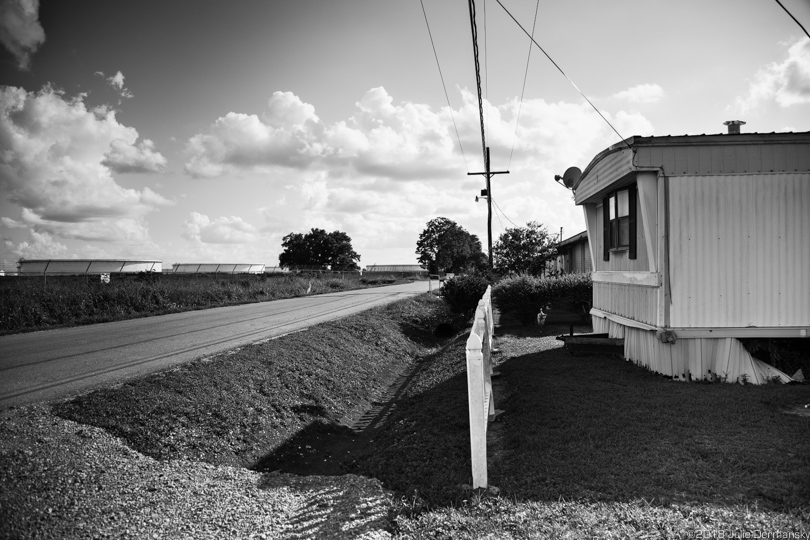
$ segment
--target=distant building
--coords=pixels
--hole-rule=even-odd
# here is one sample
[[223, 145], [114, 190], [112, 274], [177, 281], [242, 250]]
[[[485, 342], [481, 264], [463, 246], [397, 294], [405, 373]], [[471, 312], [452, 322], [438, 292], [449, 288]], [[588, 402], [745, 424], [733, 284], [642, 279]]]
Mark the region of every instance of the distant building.
[[809, 337], [810, 329], [810, 240], [810, 133], [739, 134], [739, 122], [733, 120], [728, 134], [691, 136], [632, 137], [598, 153], [573, 185], [576, 203], [584, 208], [592, 262], [594, 331], [624, 339], [624, 357], [657, 372], [684, 380], [714, 377], [760, 383], [774, 375], [787, 378], [749, 355], [737, 338]]
[[171, 273], [189, 273], [236, 274], [261, 274], [265, 272], [265, 264], [238, 263], [176, 263], [172, 265]]
[[65, 275], [73, 275], [154, 272], [162, 272], [162, 261], [158, 260], [101, 259], [20, 259], [18, 263], [18, 274]]
[[592, 269], [592, 264], [587, 231], [584, 231], [580, 233], [562, 241], [556, 244], [557, 256], [546, 264], [546, 276], [553, 272], [559, 274], [589, 273]]
[[364, 269], [363, 273], [383, 273], [403, 275], [421, 275], [428, 276], [428, 270], [417, 264], [407, 264], [405, 265], [369, 265]]

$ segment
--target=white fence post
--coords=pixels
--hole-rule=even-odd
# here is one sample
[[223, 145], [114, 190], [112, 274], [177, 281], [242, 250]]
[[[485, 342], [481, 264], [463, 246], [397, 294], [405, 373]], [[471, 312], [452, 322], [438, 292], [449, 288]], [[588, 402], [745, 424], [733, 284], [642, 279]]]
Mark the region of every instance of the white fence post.
[[487, 474], [486, 436], [489, 417], [495, 413], [491, 381], [492, 368], [491, 363], [492, 333], [494, 325], [492, 318], [491, 297], [491, 287], [489, 287], [477, 306], [472, 329], [466, 344], [466, 352], [468, 387], [468, 399], [470, 426], [471, 454], [473, 481], [473, 488], [484, 488], [488, 487]]

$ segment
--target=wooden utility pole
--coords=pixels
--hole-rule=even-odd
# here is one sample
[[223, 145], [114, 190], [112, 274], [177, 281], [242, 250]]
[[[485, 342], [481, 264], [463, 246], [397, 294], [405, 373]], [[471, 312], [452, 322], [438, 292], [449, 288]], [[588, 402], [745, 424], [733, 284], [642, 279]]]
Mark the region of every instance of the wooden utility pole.
[[492, 243], [492, 228], [491, 224], [492, 212], [491, 183], [491, 176], [498, 174], [509, 174], [509, 171], [490, 171], [490, 148], [486, 146], [485, 165], [485, 172], [480, 172], [468, 173], [468, 175], [484, 175], [486, 178], [486, 194], [488, 205], [488, 264], [490, 272], [493, 268]]

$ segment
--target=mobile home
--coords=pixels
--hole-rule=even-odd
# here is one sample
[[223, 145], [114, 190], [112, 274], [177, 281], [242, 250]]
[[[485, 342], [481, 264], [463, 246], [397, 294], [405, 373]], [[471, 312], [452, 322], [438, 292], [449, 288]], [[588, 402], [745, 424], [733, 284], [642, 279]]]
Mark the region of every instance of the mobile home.
[[573, 183], [576, 204], [583, 206], [587, 227], [594, 285], [592, 317], [594, 330], [624, 340], [624, 357], [657, 372], [683, 380], [713, 378], [761, 383], [774, 376], [786, 381], [790, 378], [750, 356], [736, 338], [808, 337], [810, 322], [810, 133], [738, 133], [739, 121], [731, 121], [728, 134], [651, 137], [631, 137], [599, 153]]

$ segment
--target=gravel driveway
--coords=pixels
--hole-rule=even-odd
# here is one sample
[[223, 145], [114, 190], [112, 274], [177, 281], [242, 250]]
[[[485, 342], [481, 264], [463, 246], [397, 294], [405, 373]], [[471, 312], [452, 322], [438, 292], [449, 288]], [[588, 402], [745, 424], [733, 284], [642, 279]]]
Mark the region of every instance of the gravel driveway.
[[244, 469], [186, 461], [158, 461], [136, 452], [105, 431], [52, 416], [46, 406], [37, 405], [0, 411], [0, 538], [261, 538], [352, 538], [375, 539], [392, 537], [387, 531], [391, 496], [377, 480], [351, 475], [328, 477], [262, 474]]

